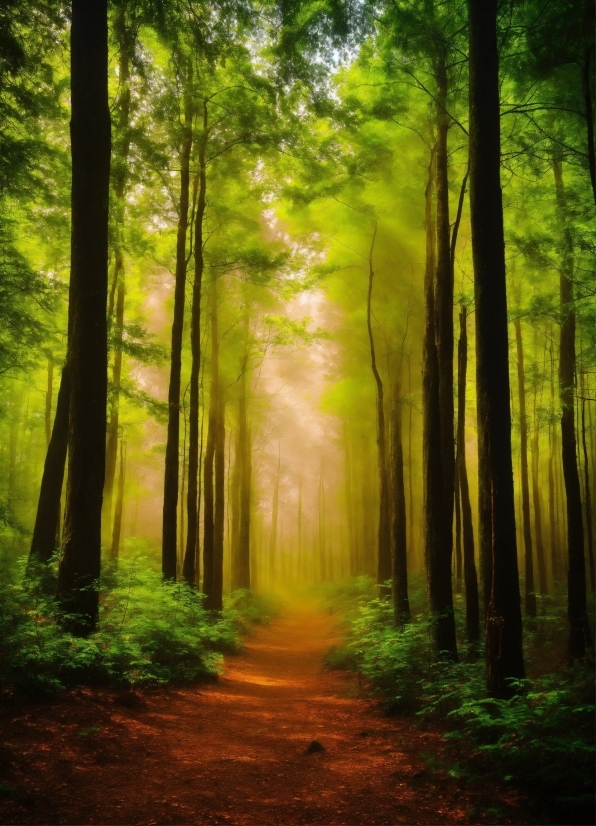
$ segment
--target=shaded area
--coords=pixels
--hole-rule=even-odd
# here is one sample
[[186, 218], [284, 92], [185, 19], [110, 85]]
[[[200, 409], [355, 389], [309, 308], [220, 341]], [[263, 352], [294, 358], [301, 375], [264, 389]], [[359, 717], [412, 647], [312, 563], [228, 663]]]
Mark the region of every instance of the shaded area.
[[[310, 605], [285, 607], [278, 619], [255, 632], [241, 655], [227, 658], [225, 674], [218, 683], [197, 688], [140, 695], [86, 689], [69, 693], [48, 705], [15, 705], [2, 711], [3, 744], [0, 758], [5, 791], [0, 799], [1, 823], [127, 823], [342, 824], [529, 823], [521, 804], [512, 793], [464, 787], [438, 767], [446, 754], [440, 731], [421, 731], [411, 720], [385, 717], [373, 702], [359, 698], [356, 678], [322, 669], [322, 658], [334, 638], [333, 619]], [[312, 740], [320, 741], [326, 751], [305, 754]]]

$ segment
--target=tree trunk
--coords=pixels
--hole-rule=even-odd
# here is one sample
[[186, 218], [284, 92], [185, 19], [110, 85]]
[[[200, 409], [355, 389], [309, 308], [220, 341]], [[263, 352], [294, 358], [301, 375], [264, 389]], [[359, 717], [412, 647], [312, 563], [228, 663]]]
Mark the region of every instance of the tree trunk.
[[[239, 569], [239, 587], [245, 589], [251, 589], [251, 550], [250, 545], [251, 523], [252, 452], [247, 413], [247, 380], [246, 376], [248, 363], [248, 342], [247, 340], [245, 357], [243, 362], [240, 386], [239, 415], [239, 452], [241, 459], [240, 490], [239, 491], [240, 519], [238, 543]], [[246, 331], [248, 335], [248, 315], [247, 317]]]
[[53, 427], [45, 461], [30, 552], [30, 557], [35, 557], [46, 564], [50, 559], [56, 548], [57, 526], [59, 526], [60, 504], [68, 446], [69, 404], [69, 392], [68, 369], [65, 365], [62, 371]]
[[396, 626], [401, 627], [411, 620], [408, 592], [407, 569], [407, 535], [405, 491], [403, 465], [402, 420], [402, 400], [401, 396], [403, 352], [396, 368], [392, 416], [391, 417], [391, 492], [392, 516], [391, 520], [392, 580], [392, 597], [394, 620]]
[[[586, 435], [585, 408], [586, 398], [582, 398], [581, 415], [581, 423], [582, 445], [584, 461], [584, 478], [586, 509], [586, 525], [588, 556], [590, 567], [590, 582], [591, 590], [594, 590], [595, 575], [594, 564], [593, 534], [592, 519], [592, 510], [589, 463]], [[582, 389], [583, 387], [583, 373], [582, 375]]]
[[198, 147], [199, 177], [198, 196], [195, 221], [194, 260], [195, 261], [191, 311], [191, 365], [190, 388], [188, 469], [187, 510], [187, 533], [183, 569], [183, 579], [194, 588], [196, 578], [195, 565], [198, 524], [198, 476], [199, 454], [199, 380], [201, 356], [200, 335], [202, 278], [204, 270], [203, 240], [203, 226], [206, 204], [206, 163], [205, 152], [206, 148], [208, 111], [206, 102], [203, 104], [203, 128]]
[[343, 424], [344, 467], [345, 492], [346, 502], [346, 515], [348, 530], [349, 564], [349, 576], [357, 576], [354, 515], [353, 502], [352, 468], [352, 464], [350, 452], [350, 444], [348, 436], [348, 425], [344, 419]]
[[184, 97], [184, 119], [181, 149], [180, 193], [177, 234], [173, 321], [172, 323], [170, 373], [168, 395], [168, 418], [164, 478], [163, 520], [162, 525], [162, 572], [165, 579], [175, 580], [177, 569], [177, 519], [179, 467], [180, 396], [185, 293], [187, 263], [186, 258], [186, 240], [188, 224], [190, 172], [190, 159], [192, 144], [192, 127], [193, 109], [191, 76], [185, 79], [187, 86]]
[[211, 329], [211, 378], [210, 399], [204, 469], [204, 521], [203, 544], [203, 591], [206, 596], [206, 607], [213, 608], [214, 601], [215, 539], [215, 505], [214, 472], [216, 444], [217, 440], [219, 388], [219, 345], [217, 295], [217, 276], [213, 280], [211, 295], [211, 311], [210, 315]]
[[509, 697], [515, 691], [510, 681], [525, 677], [522, 643], [522, 625], [517, 558], [511, 439], [511, 423], [504, 235], [500, 175], [500, 128], [498, 52], [497, 47], [497, 0], [468, 0], [469, 15], [470, 119], [470, 193], [475, 295], [476, 351], [476, 376], [479, 455], [480, 542], [486, 568], [485, 583], [490, 585], [486, 628], [487, 686], [490, 696]]
[[430, 608], [433, 617], [435, 645], [440, 654], [456, 660], [457, 654], [451, 583], [451, 541], [452, 536], [451, 513], [448, 530], [446, 526], [446, 502], [443, 460], [442, 421], [439, 354], [437, 344], [437, 331], [436, 298], [439, 291], [434, 289], [435, 257], [435, 238], [432, 202], [432, 187], [436, 165], [436, 148], [432, 148], [429, 166], [429, 173], [425, 196], [426, 252], [425, 279], [425, 324], [423, 348], [423, 448], [425, 556], [427, 576], [427, 586]]
[[562, 574], [559, 551], [556, 487], [554, 465], [555, 457], [558, 451], [554, 426], [555, 397], [554, 380], [554, 362], [553, 345], [551, 339], [550, 352], [551, 369], [550, 378], [550, 405], [549, 438], [548, 479], [549, 504], [550, 541], [551, 563], [554, 583], [562, 581]]
[[[113, 177], [115, 225], [113, 290], [117, 291], [115, 323], [113, 329], [114, 358], [106, 455], [106, 473], [104, 485], [103, 516], [103, 535], [106, 545], [111, 534], [112, 501], [116, 470], [119, 427], [119, 406], [122, 366], [122, 345], [124, 321], [125, 283], [124, 260], [121, 235], [125, 220], [126, 192], [130, 146], [130, 107], [131, 101], [130, 78], [130, 66], [134, 53], [136, 29], [127, 25], [125, 4], [119, 4], [116, 10], [113, 28], [119, 51], [119, 93], [117, 105], [118, 115], [112, 163]], [[111, 327], [113, 306], [108, 309], [108, 323]]]
[[458, 405], [457, 428], [457, 452], [456, 457], [457, 475], [461, 499], [463, 546], [463, 561], [466, 607], [466, 625], [468, 643], [476, 644], [480, 637], [479, 621], [480, 617], [477, 573], [476, 569], [473, 527], [467, 470], [465, 442], [465, 425], [467, 362], [468, 345], [467, 340], [467, 308], [462, 305], [460, 313], [460, 336], [458, 344]]
[[387, 457], [384, 404], [384, 390], [382, 380], [377, 367], [374, 339], [371, 320], [372, 312], [372, 294], [374, 274], [373, 265], [373, 254], [377, 231], [377, 224], [375, 224], [369, 256], [369, 277], [367, 299], [367, 325], [370, 349], [371, 365], [376, 386], [377, 438], [379, 483], [378, 561], [377, 574], [377, 584], [382, 585], [391, 578], [391, 530], [388, 473], [387, 468]]
[[58, 593], [63, 609], [71, 618], [67, 623], [74, 633], [87, 634], [95, 628], [98, 615], [98, 587], [101, 559], [101, 515], [103, 486], [105, 477], [107, 377], [107, 323], [108, 215], [111, 143], [108, 98], [108, 37], [107, 0], [99, 0], [92, 4], [79, 0], [73, 0], [71, 32], [71, 124], [72, 192], [71, 271], [69, 294], [69, 321], [68, 362], [70, 389], [67, 496], [63, 546], [58, 578]]
[[51, 356], [48, 360], [48, 365], [47, 386], [45, 402], [45, 413], [44, 418], [46, 442], [46, 448], [48, 448], [50, 443], [52, 430], [52, 421], [51, 417], [52, 411], [53, 383], [54, 362]]
[[522, 498], [522, 515], [524, 546], [525, 574], [525, 614], [532, 618], [537, 616], [533, 561], [533, 545], [530, 515], [530, 501], [528, 471], [527, 424], [523, 343], [520, 318], [515, 318], [514, 323], [516, 338], [520, 431], [521, 486]]
[[279, 488], [281, 459], [280, 446], [278, 446], [278, 459], [276, 477], [274, 485], [272, 509], [272, 516], [269, 549], [269, 572], [270, 586], [274, 586], [275, 580], [277, 542], [278, 520]]
[[568, 561], [568, 615], [570, 630], [567, 653], [570, 662], [584, 657], [591, 640], [587, 613], [586, 592], [586, 581], [581, 494], [577, 458], [574, 405], [576, 365], [575, 334], [576, 319], [573, 298], [573, 241], [568, 223], [566, 199], [563, 182], [561, 161], [555, 161], [553, 165], [557, 201], [563, 237], [563, 259], [560, 271], [560, 300], [563, 318], [560, 335], [559, 383], [561, 408], [561, 433], [563, 472], [566, 496]]
[[221, 612], [223, 608], [223, 567], [224, 545], [225, 503], [225, 401], [220, 384], [218, 379], [217, 419], [216, 440], [214, 461], [215, 467], [214, 504], [213, 565], [213, 581], [212, 591], [207, 606], [216, 612]]
[[117, 499], [115, 508], [110, 557], [112, 563], [117, 567], [119, 554], [123, 512], [124, 496], [126, 449], [124, 435], [122, 434], [120, 440], [120, 461], [118, 485]]
[[449, 118], [447, 112], [447, 92], [448, 86], [445, 55], [442, 49], [436, 66], [437, 95], [436, 191], [437, 251], [434, 306], [434, 320], [438, 373], [438, 398], [440, 422], [440, 461], [441, 469], [438, 483], [442, 486], [440, 509], [434, 513], [438, 522], [433, 557], [434, 575], [442, 581], [434, 585], [433, 589], [439, 601], [437, 605], [438, 622], [442, 627], [437, 638], [441, 646], [439, 650], [447, 650], [452, 657], [457, 657], [451, 573], [453, 537], [454, 481], [455, 462], [454, 439], [454, 400], [453, 375], [454, 347], [453, 324], [453, 269], [451, 259], [451, 245], [449, 211], [448, 154], [448, 138]]
[[532, 480], [536, 545], [540, 595], [548, 594], [548, 587], [546, 563], [543, 540], [542, 521], [542, 506], [539, 479], [539, 432], [536, 413], [536, 388], [534, 388], [534, 431], [531, 446], [532, 472]]

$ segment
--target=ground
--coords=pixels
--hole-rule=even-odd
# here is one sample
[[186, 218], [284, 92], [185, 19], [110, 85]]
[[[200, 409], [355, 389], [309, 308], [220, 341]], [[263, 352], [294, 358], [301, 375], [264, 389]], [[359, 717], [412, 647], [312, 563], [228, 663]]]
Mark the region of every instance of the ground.
[[[437, 766], [448, 760], [440, 731], [421, 730], [412, 719], [386, 717], [372, 700], [361, 697], [356, 677], [323, 669], [323, 656], [336, 635], [333, 619], [314, 606], [286, 606], [270, 626], [258, 627], [240, 655], [227, 657], [223, 676], [212, 684], [178, 690], [125, 694], [95, 689], [82, 689], [64, 694], [49, 703], [13, 703], [2, 710], [0, 822], [15, 824], [248, 824], [267, 826], [302, 824], [387, 824], [528, 823], [522, 801], [511, 792], [462, 784]], [[315, 739], [325, 751], [307, 752]]]

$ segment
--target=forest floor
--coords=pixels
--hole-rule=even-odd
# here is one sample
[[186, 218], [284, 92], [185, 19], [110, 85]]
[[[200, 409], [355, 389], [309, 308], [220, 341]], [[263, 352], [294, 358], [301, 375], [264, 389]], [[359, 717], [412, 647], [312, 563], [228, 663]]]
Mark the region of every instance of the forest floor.
[[[240, 655], [226, 657], [225, 672], [216, 683], [190, 688], [126, 694], [90, 688], [67, 692], [46, 702], [13, 702], [0, 712], [0, 823], [18, 824], [250, 824], [272, 826], [298, 824], [384, 824], [529, 823], [522, 801], [511, 791], [459, 783], [442, 765], [446, 753], [440, 730], [421, 730], [412, 719], [385, 716], [373, 701], [359, 697], [357, 679], [342, 672], [323, 670], [323, 656], [336, 635], [334, 619], [313, 606], [286, 606], [270, 625], [256, 628]], [[311, 741], [317, 740], [326, 750], [307, 754]]]

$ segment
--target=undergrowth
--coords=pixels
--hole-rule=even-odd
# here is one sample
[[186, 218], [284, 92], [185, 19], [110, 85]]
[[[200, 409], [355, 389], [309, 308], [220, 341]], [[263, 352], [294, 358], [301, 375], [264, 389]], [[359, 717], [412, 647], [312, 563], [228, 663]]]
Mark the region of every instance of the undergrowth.
[[[348, 593], [361, 592], [343, 615], [350, 617], [342, 645], [332, 648], [327, 655], [327, 667], [355, 671], [370, 693], [378, 697], [388, 713], [416, 715], [421, 723], [439, 720], [446, 730], [445, 739], [454, 746], [454, 762], [445, 767], [448, 773], [461, 780], [491, 777], [502, 784], [514, 784], [539, 806], [547, 805], [555, 823], [588, 823], [593, 813], [594, 785], [594, 677], [592, 663], [583, 663], [572, 669], [561, 666], [517, 684], [518, 692], [510, 700], [495, 700], [486, 696], [484, 659], [475, 650], [460, 645], [460, 663], [448, 664], [436, 657], [433, 650], [430, 624], [424, 611], [414, 612], [413, 622], [399, 631], [393, 625], [390, 601], [369, 595], [356, 580], [336, 588], [336, 595], [331, 594], [329, 604], [343, 612]], [[543, 629], [555, 628], [560, 621], [560, 610], [551, 603], [545, 607], [539, 622], [526, 636], [527, 659], [531, 662], [542, 650], [549, 659], [549, 643]], [[464, 626], [461, 615], [457, 626]], [[462, 763], [461, 752], [468, 755]]]
[[121, 562], [118, 571], [107, 569], [101, 579], [100, 620], [96, 632], [85, 638], [74, 636], [60, 626], [58, 605], [52, 594], [53, 570], [42, 567], [27, 571], [25, 558], [4, 572], [0, 581], [0, 684], [4, 690], [35, 694], [55, 692], [67, 687], [83, 683], [125, 687], [189, 683], [202, 678], [214, 678], [221, 672], [222, 652], [236, 652], [241, 646], [241, 639], [252, 623], [267, 621], [274, 608], [247, 592], [238, 592], [229, 598], [221, 615], [214, 616], [203, 607], [203, 595], [183, 584], [165, 582], [143, 557], [135, 557]]

